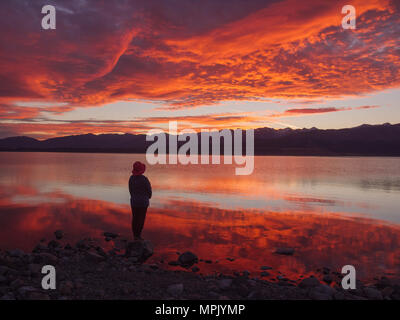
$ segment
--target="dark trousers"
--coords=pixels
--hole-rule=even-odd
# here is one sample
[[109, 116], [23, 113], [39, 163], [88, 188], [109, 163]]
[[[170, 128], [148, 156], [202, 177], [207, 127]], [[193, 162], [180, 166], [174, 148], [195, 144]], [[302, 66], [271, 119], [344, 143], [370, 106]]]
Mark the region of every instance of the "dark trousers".
[[131, 206], [132, 214], [132, 231], [135, 239], [141, 238], [141, 235], [146, 217], [147, 207], [137, 207]]

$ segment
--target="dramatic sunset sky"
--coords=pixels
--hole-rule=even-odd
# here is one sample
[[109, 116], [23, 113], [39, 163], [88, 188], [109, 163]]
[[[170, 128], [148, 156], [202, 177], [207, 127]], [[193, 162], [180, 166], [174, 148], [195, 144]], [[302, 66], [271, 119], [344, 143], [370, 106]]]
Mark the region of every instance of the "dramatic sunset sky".
[[[0, 137], [23, 135], [40, 138], [86, 133], [144, 133], [153, 128], [166, 128], [169, 120], [178, 120], [178, 128], [253, 128], [262, 127], [285, 128], [339, 128], [356, 126], [361, 124], [400, 123], [400, 0], [157, 0], [58, 0], [1, 0], [0, 5]], [[41, 7], [48, 3], [57, 8], [57, 30], [41, 29]], [[357, 29], [345, 31], [341, 25], [343, 5], [352, 4], [357, 9]]]

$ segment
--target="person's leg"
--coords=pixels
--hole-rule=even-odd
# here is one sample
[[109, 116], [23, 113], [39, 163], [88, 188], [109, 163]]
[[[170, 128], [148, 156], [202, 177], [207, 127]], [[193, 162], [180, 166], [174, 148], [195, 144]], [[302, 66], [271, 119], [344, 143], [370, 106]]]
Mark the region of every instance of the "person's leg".
[[136, 217], [137, 213], [135, 212], [137, 212], [136, 208], [131, 205], [132, 217], [132, 223], [131, 228], [132, 226], [132, 232], [135, 239], [136, 237], [136, 219], [137, 221]]
[[131, 206], [132, 212], [132, 230], [134, 238], [135, 239], [141, 239], [141, 233], [143, 229], [144, 224], [147, 210], [147, 207], [135, 207]]
[[141, 238], [141, 234], [144, 226], [147, 210], [147, 207], [141, 207], [139, 211], [140, 211], [140, 217], [138, 222], [137, 231], [138, 237]]

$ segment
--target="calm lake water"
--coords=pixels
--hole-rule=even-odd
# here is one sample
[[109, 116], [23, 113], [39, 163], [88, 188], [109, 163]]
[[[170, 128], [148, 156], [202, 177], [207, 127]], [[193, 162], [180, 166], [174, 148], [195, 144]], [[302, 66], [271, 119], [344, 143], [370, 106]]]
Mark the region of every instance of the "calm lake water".
[[[151, 258], [153, 262], [176, 260], [178, 252], [192, 250], [203, 260], [213, 260], [212, 264], [199, 262], [201, 273], [244, 271], [248, 270], [255, 276], [259, 274], [261, 265], [273, 266], [270, 279], [280, 273], [295, 280], [301, 275], [314, 274], [317, 268], [328, 267], [339, 272], [344, 264], [353, 264], [356, 268], [358, 277], [366, 279], [384, 275], [400, 278], [400, 158], [279, 157], [257, 156], [254, 173], [248, 176], [234, 176], [235, 165], [147, 165], [147, 175], [153, 185], [153, 195], [143, 235], [155, 244], [155, 255]], [[56, 153], [11, 153], [0, 153], [0, 249], [18, 248], [29, 250], [43, 238], [52, 239], [54, 230], [61, 229], [68, 234], [63, 241], [72, 243], [85, 237], [100, 238], [103, 231], [119, 232], [125, 238], [132, 238], [130, 228], [131, 219], [128, 185], [132, 162], [138, 160], [145, 162], [145, 155]], [[280, 247], [294, 247], [296, 253], [292, 256], [274, 255], [274, 250]], [[226, 258], [236, 259], [229, 262]]]

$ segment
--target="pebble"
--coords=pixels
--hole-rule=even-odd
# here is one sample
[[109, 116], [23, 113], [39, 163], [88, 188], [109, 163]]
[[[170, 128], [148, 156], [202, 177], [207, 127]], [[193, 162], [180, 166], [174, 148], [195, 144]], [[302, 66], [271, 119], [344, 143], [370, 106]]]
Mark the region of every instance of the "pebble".
[[29, 286], [23, 286], [21, 287], [17, 290], [18, 294], [22, 296], [23, 298], [27, 298], [28, 294], [32, 292], [34, 292], [38, 289], [33, 288], [35, 287]]
[[225, 289], [229, 288], [232, 284], [233, 279], [222, 279], [217, 281], [217, 284], [220, 289]]
[[314, 300], [332, 300], [333, 298], [332, 296], [322, 293], [317, 291], [317, 292], [312, 291], [310, 295], [310, 297]]
[[40, 273], [41, 275], [42, 265], [38, 264], [29, 264], [28, 267], [31, 274], [31, 275], [36, 276], [38, 276]]
[[69, 280], [61, 282], [59, 286], [59, 290], [62, 295], [68, 295], [72, 294], [74, 287], [74, 285], [72, 281], [67, 281]]
[[9, 268], [5, 266], [1, 265], [0, 266], [0, 276], [3, 275], [4, 275], [8, 272]]
[[385, 297], [390, 297], [394, 291], [395, 290], [391, 287], [387, 287], [385, 288], [381, 291], [381, 292], [384, 298]]
[[283, 247], [281, 248], [277, 248], [275, 252], [276, 254], [285, 255], [293, 255], [295, 251], [294, 248]]
[[198, 257], [193, 253], [189, 251], [186, 251], [179, 256], [178, 261], [181, 266], [187, 268], [191, 267], [194, 264], [198, 262]]
[[192, 267], [191, 271], [192, 269], [192, 272], [196, 272], [200, 271], [200, 268], [196, 266]]
[[336, 291], [333, 296], [334, 299], [337, 300], [345, 300], [346, 298], [345, 294], [343, 292], [337, 291]]
[[371, 299], [376, 300], [382, 300], [383, 298], [383, 297], [382, 293], [378, 290], [374, 288], [370, 287], [365, 287], [363, 290], [366, 296]]
[[43, 262], [51, 264], [56, 264], [58, 262], [58, 258], [54, 255], [46, 252], [41, 252], [39, 255], [39, 256], [43, 261]]
[[105, 260], [105, 257], [94, 252], [89, 251], [87, 252], [86, 253], [86, 258], [91, 262], [101, 262]]
[[260, 269], [263, 270], [269, 270], [274, 269], [272, 267], [268, 266], [261, 266]]
[[328, 284], [332, 283], [333, 279], [331, 275], [328, 274], [324, 276], [322, 280]]
[[389, 287], [391, 286], [391, 282], [389, 278], [385, 277], [381, 277], [383, 278], [380, 278], [377, 284], [377, 288], [382, 288]]
[[48, 248], [53, 249], [60, 247], [61, 247], [61, 244], [57, 241], [55, 240], [51, 240], [48, 244]]
[[56, 230], [54, 233], [55, 236], [57, 240], [61, 240], [64, 236], [64, 232], [61, 230]]
[[177, 284], [175, 284], [168, 286], [167, 291], [170, 294], [174, 296], [178, 296], [182, 294], [184, 289], [184, 285], [181, 283]]
[[26, 283], [22, 280], [20, 279], [16, 279], [14, 280], [10, 283], [10, 287], [14, 289], [17, 289], [23, 286]]
[[30, 300], [50, 300], [50, 296], [47, 294], [42, 292], [36, 291], [29, 293], [27, 299]]
[[12, 250], [9, 250], [8, 253], [11, 257], [20, 258], [24, 256], [25, 254], [22, 250], [16, 249]]
[[331, 297], [333, 297], [336, 292], [337, 291], [333, 288], [329, 286], [324, 284], [321, 284], [313, 288], [314, 293], [315, 292], [318, 292], [322, 294], [327, 295]]
[[248, 277], [250, 274], [251, 273], [247, 270], [244, 270], [242, 273], [242, 274], [244, 277]]
[[1, 298], [0, 296], [0, 300], [16, 300], [16, 299], [13, 293], [9, 292], [11, 293], [8, 293], [4, 295]]
[[39, 252], [45, 251], [47, 250], [47, 246], [43, 245], [45, 244], [40, 243], [36, 245], [32, 252], [37, 253], [41, 253]]
[[103, 233], [104, 237], [113, 239], [118, 237], [118, 234], [110, 232], [105, 232]]
[[330, 273], [330, 268], [326, 267], [323, 267], [322, 269], [322, 273], [327, 275], [328, 274]]

